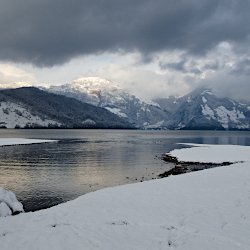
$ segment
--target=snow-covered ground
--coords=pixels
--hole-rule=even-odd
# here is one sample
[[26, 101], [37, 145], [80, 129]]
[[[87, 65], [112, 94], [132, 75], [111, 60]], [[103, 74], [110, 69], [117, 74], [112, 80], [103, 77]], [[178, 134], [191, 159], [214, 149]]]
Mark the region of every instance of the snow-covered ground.
[[[217, 155], [215, 160], [229, 161], [228, 157], [234, 161], [244, 160], [247, 162], [180, 175], [158, 180], [105, 189], [82, 196], [77, 199], [46, 210], [9, 217], [0, 218], [0, 250], [31, 249], [75, 249], [105, 249], [109, 250], [164, 249], [172, 249], [199, 250], [210, 249], [245, 250], [250, 249], [250, 174], [249, 160], [250, 147], [231, 146], [234, 150], [227, 154], [223, 153], [228, 150], [227, 146], [207, 146], [201, 147], [196, 147], [191, 150], [187, 149], [180, 150], [179, 159], [193, 161], [195, 156], [204, 150], [211, 148], [206, 153], [205, 158], [200, 160], [213, 159], [215, 151], [222, 153]], [[189, 151], [189, 160], [184, 154], [185, 150]]]
[[17, 138], [0, 138], [0, 146], [5, 146], [16, 145], [33, 144], [42, 143], [53, 142], [57, 142], [57, 140], [49, 140], [37, 139], [33, 139]]
[[184, 143], [180, 143], [183, 145], [194, 146], [191, 148], [185, 148], [171, 151], [170, 154], [171, 156], [175, 157], [180, 161], [185, 161], [189, 162], [191, 161], [195, 162], [210, 163], [215, 163], [230, 162], [234, 163], [244, 161], [249, 161], [250, 163], [250, 147], [246, 146], [236, 145], [218, 145], [200, 144]]

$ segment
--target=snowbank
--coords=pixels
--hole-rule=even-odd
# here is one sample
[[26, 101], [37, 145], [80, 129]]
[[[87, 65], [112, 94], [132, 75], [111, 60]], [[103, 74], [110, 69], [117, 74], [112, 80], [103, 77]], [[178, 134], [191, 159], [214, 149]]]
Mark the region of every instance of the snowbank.
[[14, 193], [10, 191], [8, 191], [0, 187], [0, 217], [7, 216], [17, 213], [24, 212], [23, 207], [23, 205], [19, 202], [18, 201]]
[[0, 138], [0, 146], [18, 145], [30, 144], [43, 143], [51, 142], [55, 142], [58, 140], [49, 140], [33, 139], [16, 138]]
[[[224, 167], [216, 168], [152, 181], [106, 189], [85, 195], [77, 199], [46, 210], [22, 214], [17, 216], [0, 218], [0, 242], [1, 250], [30, 249], [80, 249], [134, 250], [143, 249], [181, 249], [190, 250], [210, 249], [244, 250], [249, 249], [250, 243], [250, 177], [249, 161], [244, 163], [239, 163]], [[245, 147], [249, 149], [241, 152], [242, 160], [248, 158], [250, 147]], [[215, 149], [225, 152], [227, 147], [221, 146]], [[228, 156], [219, 160], [228, 161]], [[202, 149], [206, 150], [206, 147], [201, 147], [194, 150]], [[189, 160], [193, 160], [191, 153]], [[211, 160], [214, 155], [209, 155]]]
[[250, 147], [246, 146], [234, 145], [216, 145], [202, 144], [180, 143], [184, 145], [193, 146], [192, 148], [185, 148], [171, 151], [169, 155], [175, 157], [180, 161], [193, 162], [214, 163], [231, 162], [250, 161]]

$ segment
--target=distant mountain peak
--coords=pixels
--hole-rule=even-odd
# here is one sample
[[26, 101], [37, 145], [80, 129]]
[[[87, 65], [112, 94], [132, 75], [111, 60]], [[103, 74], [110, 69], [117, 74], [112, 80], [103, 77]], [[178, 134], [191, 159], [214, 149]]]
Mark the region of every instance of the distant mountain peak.
[[99, 91], [112, 91], [119, 90], [118, 84], [114, 83], [114, 82], [103, 78], [97, 77], [82, 77], [73, 81], [71, 85], [72, 87], [81, 91], [82, 90], [86, 91], [90, 94], [92, 93], [94, 94]]
[[250, 130], [250, 114], [247, 105], [243, 105], [239, 103], [235, 100], [225, 97], [220, 97], [215, 94], [211, 89], [207, 88], [199, 88], [186, 95], [178, 99], [173, 98], [157, 99], [156, 101], [160, 104], [161, 108], [168, 110], [171, 114], [169, 118], [168, 128], [177, 129], [204, 129], [239, 130]]
[[166, 112], [160, 109], [159, 105], [151, 101], [146, 102], [131, 94], [125, 90], [119, 88], [117, 84], [113, 82], [102, 78], [96, 77], [85, 77], [77, 79], [70, 84], [66, 84], [61, 86], [53, 86], [47, 90], [58, 94], [62, 94], [79, 100], [82, 102], [91, 104], [95, 106], [102, 107], [124, 119], [139, 128], [148, 128], [164, 127], [165, 119], [167, 115]]

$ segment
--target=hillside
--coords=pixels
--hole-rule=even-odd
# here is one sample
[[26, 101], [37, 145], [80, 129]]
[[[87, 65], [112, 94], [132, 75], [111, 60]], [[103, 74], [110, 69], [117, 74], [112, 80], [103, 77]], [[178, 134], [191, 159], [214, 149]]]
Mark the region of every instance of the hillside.
[[164, 98], [153, 100], [158, 103], [162, 109], [166, 110], [171, 113], [168, 120], [167, 127], [170, 129], [189, 129], [234, 130], [250, 130], [250, 109], [248, 105], [237, 101], [230, 98], [216, 96], [211, 90], [205, 89], [196, 89], [196, 90], [182, 97], [176, 98], [177, 97]]
[[52, 86], [46, 90], [51, 92], [64, 95], [70, 97], [72, 97], [85, 103], [88, 103], [100, 107], [104, 108], [124, 119], [138, 128], [145, 129], [149, 129], [164, 128], [167, 119], [168, 113], [160, 108], [158, 104], [153, 102], [146, 102], [124, 90], [118, 87], [114, 82], [104, 79], [96, 77], [85, 77], [76, 80], [69, 84], [58, 86]]
[[16, 89], [6, 89], [0, 91], [0, 111], [1, 117], [0, 123], [2, 127], [12, 128], [17, 127], [55, 127], [78, 128], [132, 128], [132, 126], [127, 122], [105, 109], [81, 102], [77, 100], [60, 95], [53, 94], [33, 87], [24, 87]]

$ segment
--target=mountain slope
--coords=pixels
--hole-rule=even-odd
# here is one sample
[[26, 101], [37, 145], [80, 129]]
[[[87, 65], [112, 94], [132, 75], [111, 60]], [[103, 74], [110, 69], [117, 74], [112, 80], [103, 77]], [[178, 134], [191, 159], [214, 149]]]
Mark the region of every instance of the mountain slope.
[[0, 115], [1, 113], [0, 124], [3, 127], [13, 127], [17, 126], [24, 127], [46, 127], [48, 126], [53, 127], [57, 126], [69, 128], [131, 128], [131, 125], [112, 113], [104, 109], [93, 106], [94, 105], [85, 104], [72, 98], [49, 93], [33, 87], [22, 87], [24, 88], [0, 90]]
[[139, 128], [163, 128], [166, 124], [168, 113], [160, 108], [158, 104], [154, 103], [148, 103], [143, 101], [136, 97], [121, 89], [116, 85], [112, 82], [107, 80], [96, 77], [88, 77], [84, 78], [81, 78], [77, 80], [70, 84], [66, 84], [61, 86], [52, 86], [47, 90], [58, 94], [62, 94], [66, 96], [75, 98], [83, 102], [88, 103], [94, 105], [98, 107], [102, 107], [123, 118], [134, 125]]
[[180, 98], [174, 98], [174, 97], [163, 99], [156, 99], [155, 101], [163, 108], [169, 108], [171, 105], [171, 113], [168, 124], [168, 128], [173, 129], [207, 129], [230, 130], [250, 130], [250, 111], [247, 105], [238, 102], [232, 99], [228, 98], [221, 98], [215, 95], [211, 90], [205, 89], [197, 89], [189, 94]]
[[[132, 124], [136, 127], [142, 129], [184, 129], [235, 130], [250, 130], [250, 104], [247, 102], [241, 102], [228, 98], [222, 98], [215, 95], [211, 90], [205, 89], [198, 89], [182, 97], [172, 97], [156, 99], [152, 102], [145, 102], [123, 90], [119, 89], [114, 83], [100, 78], [92, 77], [78, 79], [71, 84], [67, 84], [60, 86], [52, 86], [47, 90], [58, 94], [53, 94], [30, 87], [31, 88], [8, 89], [0, 91], [0, 127], [45, 127], [96, 128], [131, 128]], [[62, 93], [64, 96], [57, 95]]]

